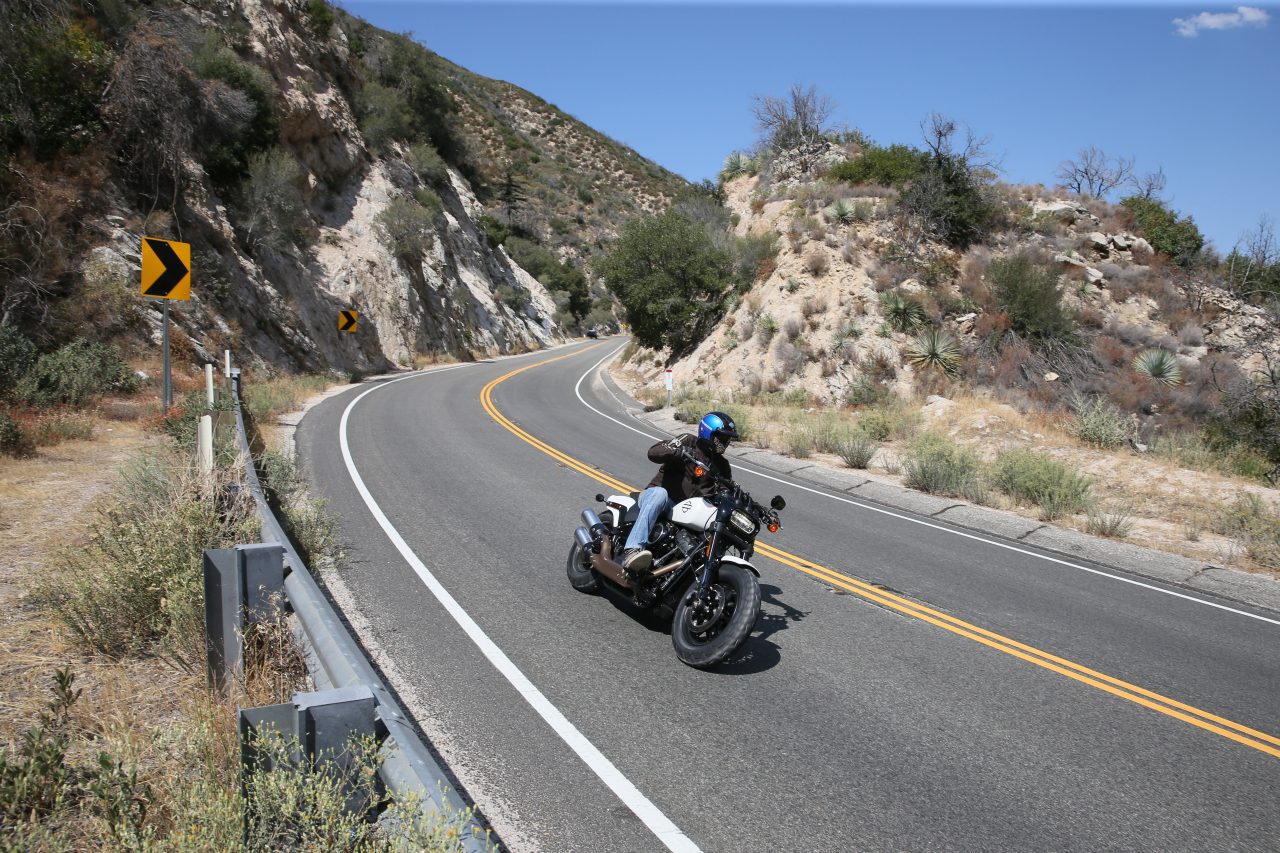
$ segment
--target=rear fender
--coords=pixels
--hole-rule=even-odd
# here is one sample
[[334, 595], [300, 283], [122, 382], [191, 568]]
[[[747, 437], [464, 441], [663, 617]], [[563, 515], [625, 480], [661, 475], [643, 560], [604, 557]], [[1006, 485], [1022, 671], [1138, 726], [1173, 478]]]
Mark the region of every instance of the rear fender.
[[615, 529], [620, 525], [627, 511], [636, 505], [636, 501], [628, 496], [612, 495], [605, 499], [606, 508], [600, 513], [600, 517]]

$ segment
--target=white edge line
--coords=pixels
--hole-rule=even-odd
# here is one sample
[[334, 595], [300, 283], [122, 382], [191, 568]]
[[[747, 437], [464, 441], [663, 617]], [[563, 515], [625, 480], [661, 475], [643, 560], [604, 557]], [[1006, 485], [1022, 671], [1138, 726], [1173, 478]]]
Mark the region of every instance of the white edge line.
[[441, 604], [490, 662], [571, 749], [656, 836], [668, 849], [677, 853], [701, 853], [700, 849], [559, 711], [486, 634], [415, 554], [385, 515], [363, 482], [351, 455], [347, 433], [349, 416], [356, 404], [370, 393], [401, 381], [467, 366], [459, 365], [395, 379], [364, 391], [351, 401], [342, 414], [339, 429], [341, 451], [348, 473], [366, 505], [393, 545]]
[[[861, 508], [1028, 556], [1111, 579], [1275, 625], [1280, 625], [1280, 621], [1142, 582], [1018, 547], [1014, 545], [990, 539], [933, 523], [854, 500], [834, 495], [754, 470], [742, 462], [735, 460], [735, 466], [751, 474], [794, 488]], [[596, 363], [583, 374], [575, 385], [575, 393], [582, 404], [599, 415], [623, 427], [655, 441], [661, 439], [615, 418], [599, 410], [586, 401], [581, 392], [582, 382], [594, 371], [624, 348], [620, 347]]]

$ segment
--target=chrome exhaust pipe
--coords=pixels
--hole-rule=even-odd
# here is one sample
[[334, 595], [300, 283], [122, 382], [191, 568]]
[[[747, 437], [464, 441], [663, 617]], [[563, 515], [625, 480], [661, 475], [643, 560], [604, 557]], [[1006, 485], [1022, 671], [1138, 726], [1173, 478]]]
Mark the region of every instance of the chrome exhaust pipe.
[[579, 546], [586, 552], [594, 552], [593, 541], [591, 533], [585, 527], [577, 527], [574, 532], [574, 537]]
[[593, 534], [601, 533], [605, 529], [602, 521], [592, 509], [588, 508], [582, 511], [581, 517], [588, 530]]

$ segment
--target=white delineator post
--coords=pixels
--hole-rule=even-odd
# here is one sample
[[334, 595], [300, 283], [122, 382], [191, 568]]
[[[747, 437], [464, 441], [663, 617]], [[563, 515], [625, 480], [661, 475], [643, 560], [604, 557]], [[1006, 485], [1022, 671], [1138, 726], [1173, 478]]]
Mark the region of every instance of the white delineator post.
[[229, 349], [224, 350], [225, 360], [224, 377], [229, 380], [231, 377], [231, 371], [232, 367], [231, 362], [231, 353]]
[[198, 423], [198, 441], [196, 461], [198, 470], [206, 478], [212, 475], [213, 467], [213, 421], [211, 415], [202, 415]]
[[672, 405], [673, 375], [671, 368], [665, 371], [665, 383], [667, 394], [667, 407], [671, 409]]
[[213, 371], [213, 364], [205, 364], [205, 377], [207, 404], [207, 408], [213, 408], [215, 403]]

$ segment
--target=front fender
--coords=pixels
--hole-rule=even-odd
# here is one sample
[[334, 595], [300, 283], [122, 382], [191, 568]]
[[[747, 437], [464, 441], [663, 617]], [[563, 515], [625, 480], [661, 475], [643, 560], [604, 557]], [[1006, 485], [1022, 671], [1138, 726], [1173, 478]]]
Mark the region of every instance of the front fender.
[[748, 569], [758, 580], [761, 576], [752, 564], [742, 558], [730, 555], [723, 555], [720, 559], [720, 563], [732, 563]]

